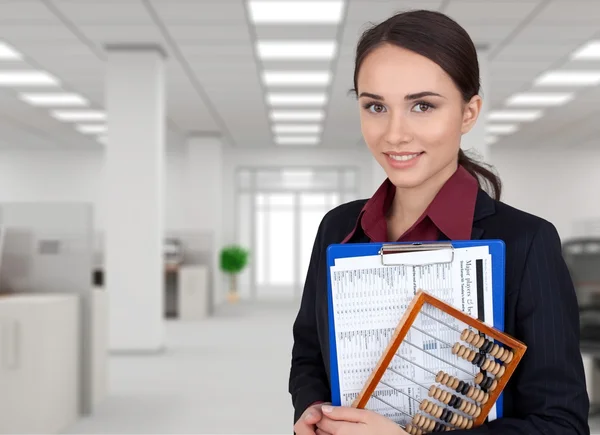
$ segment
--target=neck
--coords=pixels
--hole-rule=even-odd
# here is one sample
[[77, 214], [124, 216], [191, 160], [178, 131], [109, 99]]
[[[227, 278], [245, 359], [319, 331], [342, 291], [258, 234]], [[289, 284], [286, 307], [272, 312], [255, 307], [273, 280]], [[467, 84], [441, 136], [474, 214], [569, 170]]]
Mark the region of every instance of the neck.
[[416, 187], [406, 188], [396, 188], [396, 191], [391, 209], [390, 208], [389, 220], [397, 223], [399, 226], [407, 228], [414, 224], [425, 211], [442, 187], [458, 168], [458, 164], [455, 162], [444, 169], [421, 185]]

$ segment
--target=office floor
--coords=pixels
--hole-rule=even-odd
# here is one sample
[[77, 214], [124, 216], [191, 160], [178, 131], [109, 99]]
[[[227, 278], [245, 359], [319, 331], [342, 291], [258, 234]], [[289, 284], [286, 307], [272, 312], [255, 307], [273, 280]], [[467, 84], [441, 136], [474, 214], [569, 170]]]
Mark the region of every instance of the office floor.
[[239, 306], [221, 311], [218, 316], [199, 323], [184, 323], [169, 321], [167, 329], [167, 349], [163, 354], [154, 356], [112, 356], [110, 364], [110, 395], [97, 409], [93, 416], [81, 420], [65, 433], [72, 434], [191, 434], [291, 434], [293, 416], [290, 397], [287, 391], [291, 329], [296, 307], [290, 304], [272, 304], [259, 306]]
[[[91, 417], [82, 419], [65, 433], [70, 434], [267, 434], [291, 434], [292, 409], [287, 387], [292, 324], [296, 307], [291, 304], [271, 304], [256, 306], [241, 305], [223, 310], [216, 317], [197, 323], [167, 322], [167, 349], [163, 354], [152, 356], [112, 356], [110, 362], [110, 394]], [[590, 421], [592, 434], [600, 435], [600, 418]]]

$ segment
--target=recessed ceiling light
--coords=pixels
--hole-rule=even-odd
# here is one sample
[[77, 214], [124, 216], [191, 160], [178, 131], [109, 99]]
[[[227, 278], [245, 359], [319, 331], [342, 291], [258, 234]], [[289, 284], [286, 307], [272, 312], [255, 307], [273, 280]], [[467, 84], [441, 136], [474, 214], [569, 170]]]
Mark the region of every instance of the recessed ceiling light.
[[90, 103], [84, 98], [78, 94], [66, 93], [23, 93], [18, 96], [22, 100], [36, 106], [86, 106]]
[[278, 136], [274, 138], [276, 143], [282, 145], [313, 145], [319, 143], [319, 136]]
[[258, 41], [257, 46], [258, 56], [264, 60], [328, 60], [334, 57], [336, 53], [336, 45], [335, 41], [308, 41], [304, 42], [300, 41]]
[[320, 125], [316, 124], [275, 124], [272, 129], [274, 133], [279, 134], [315, 134], [320, 133], [321, 129]]
[[542, 75], [535, 81], [535, 85], [542, 86], [591, 86], [600, 84], [600, 71], [555, 71], [553, 72], [549, 72]]
[[522, 93], [511, 96], [506, 103], [509, 106], [556, 106], [565, 104], [574, 98], [574, 93], [565, 92], [559, 93]]
[[32, 71], [0, 71], [0, 86], [17, 86], [21, 85], [26, 86], [55, 86], [59, 85], [59, 81], [54, 77], [44, 72]]
[[270, 86], [321, 86], [328, 85], [331, 78], [329, 72], [325, 71], [264, 71], [263, 78], [265, 85]]
[[326, 93], [269, 93], [267, 96], [268, 103], [273, 106], [286, 106], [290, 105], [305, 106], [323, 106], [327, 101]]
[[493, 111], [488, 114], [488, 119], [494, 121], [533, 121], [539, 119], [543, 114], [541, 110], [506, 110], [502, 111]]
[[342, 0], [336, 1], [287, 1], [283, 2], [263, 1], [249, 1], [249, 12], [251, 21], [256, 24], [335, 24], [340, 22], [342, 17], [343, 4]]
[[324, 112], [320, 110], [275, 110], [271, 112], [271, 119], [274, 121], [288, 121], [292, 120], [297, 121], [317, 121], [323, 119], [324, 115]]
[[94, 134], [105, 133], [107, 130], [107, 126], [104, 124], [81, 124], [76, 127], [77, 130], [82, 133], [87, 134]]
[[510, 134], [515, 132], [518, 130], [518, 126], [514, 124], [493, 124], [485, 126], [485, 129], [487, 133], [500, 135], [501, 134]]
[[104, 112], [91, 110], [87, 111], [77, 111], [59, 110], [50, 112], [52, 116], [62, 121], [98, 121], [106, 119], [106, 115]]
[[579, 49], [572, 55], [572, 59], [581, 60], [600, 59], [600, 41], [591, 41]]
[[14, 48], [3, 42], [0, 42], [0, 60], [21, 60], [22, 58], [23, 57], [21, 53], [17, 52]]

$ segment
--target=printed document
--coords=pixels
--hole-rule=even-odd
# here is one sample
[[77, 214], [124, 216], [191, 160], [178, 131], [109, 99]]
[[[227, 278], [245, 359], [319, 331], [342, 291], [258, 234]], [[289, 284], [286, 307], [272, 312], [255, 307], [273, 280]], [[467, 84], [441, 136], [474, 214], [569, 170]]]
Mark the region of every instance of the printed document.
[[[342, 406], [349, 406], [360, 392], [390, 341], [399, 321], [418, 290], [423, 290], [464, 312], [493, 326], [493, 308], [491, 274], [491, 257], [487, 246], [434, 251], [385, 254], [385, 266], [380, 255], [336, 259], [335, 265], [331, 267], [331, 280], [339, 380]], [[437, 384], [434, 379], [440, 370], [471, 383], [479, 368], [451, 353], [452, 346], [460, 339], [460, 333], [467, 325], [433, 307], [425, 306], [415, 320], [410, 331], [382, 379], [367, 407], [403, 425], [408, 424], [424, 399], [436, 401], [427, 395], [429, 387]], [[495, 406], [489, 416], [490, 420], [495, 419]]]

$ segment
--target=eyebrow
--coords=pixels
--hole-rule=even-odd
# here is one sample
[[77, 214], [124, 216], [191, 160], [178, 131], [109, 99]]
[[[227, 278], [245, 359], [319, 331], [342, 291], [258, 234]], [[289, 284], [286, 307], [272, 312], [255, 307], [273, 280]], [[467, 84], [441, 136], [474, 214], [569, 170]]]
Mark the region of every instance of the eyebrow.
[[[445, 98], [443, 96], [437, 93], [429, 91], [424, 91], [422, 92], [412, 94], [408, 94], [405, 96], [405, 100], [409, 101], [418, 99], [429, 96], [433, 96]], [[383, 97], [379, 95], [366, 92], [362, 92], [358, 98], [364, 97], [368, 97], [377, 100], [384, 101]]]

